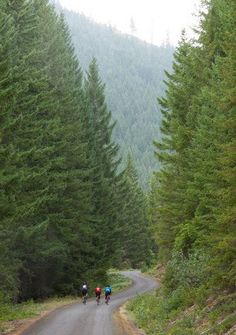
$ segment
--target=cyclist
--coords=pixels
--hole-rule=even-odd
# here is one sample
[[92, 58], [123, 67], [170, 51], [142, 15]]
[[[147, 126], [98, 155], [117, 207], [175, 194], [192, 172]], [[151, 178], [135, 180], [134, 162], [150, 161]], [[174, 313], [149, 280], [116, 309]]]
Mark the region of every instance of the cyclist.
[[108, 304], [110, 299], [110, 297], [112, 290], [110, 285], [108, 285], [106, 286], [104, 292], [105, 290], [105, 303]]
[[97, 286], [95, 289], [95, 292], [97, 304], [99, 304], [100, 300], [101, 293], [102, 291], [101, 287]]
[[87, 282], [83, 282], [82, 288], [81, 292], [82, 290], [83, 303], [86, 304], [87, 297], [88, 291], [88, 287]]

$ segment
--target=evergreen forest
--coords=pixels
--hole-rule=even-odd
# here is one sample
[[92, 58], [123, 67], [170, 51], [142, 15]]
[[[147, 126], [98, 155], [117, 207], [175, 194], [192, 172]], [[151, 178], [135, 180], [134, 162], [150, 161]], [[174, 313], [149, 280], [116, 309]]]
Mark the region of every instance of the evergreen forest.
[[[189, 40], [184, 32], [174, 53], [169, 46], [153, 47], [130, 36], [123, 36], [110, 27], [100, 27], [79, 14], [55, 9], [49, 0], [1, 0], [0, 5], [0, 275], [0, 313], [2, 305], [15, 305], [31, 299], [36, 301], [54, 296], [79, 295], [82, 281], [106, 283], [108, 270], [112, 268], [139, 268], [150, 272], [161, 280], [160, 288], [150, 294], [139, 296], [128, 304], [138, 325], [149, 335], [234, 335], [236, 330], [236, 193], [236, 133], [236, 2], [231, 0], [203, 0], [195, 37]], [[140, 101], [141, 92], [147, 97]], [[149, 160], [153, 150], [153, 163]], [[150, 189], [143, 188], [149, 182]]]
[[[113, 141], [112, 133], [115, 126], [111, 113], [106, 103], [105, 86], [100, 77], [97, 61], [93, 57], [84, 76], [72, 45], [69, 29], [63, 15], [56, 14], [54, 7], [46, 0], [19, 1], [11, 0], [2, 0], [0, 6], [0, 107], [0, 218], [0, 297], [3, 302], [19, 302], [31, 299], [41, 299], [54, 295], [79, 294], [82, 280], [88, 280], [92, 283], [98, 279], [105, 282], [107, 269], [114, 265], [120, 266], [124, 263], [129, 266], [138, 267], [148, 259], [154, 244], [150, 237], [143, 191], [139, 186], [136, 169], [131, 157], [127, 161], [127, 166], [119, 168], [121, 157], [118, 144]], [[142, 249], [132, 244], [132, 238], [139, 239]]]
[[187, 39], [184, 32], [175, 53], [172, 71], [167, 74], [165, 95], [158, 98], [163, 117], [161, 129], [162, 133], [161, 141], [155, 140], [156, 157], [161, 163], [161, 169], [153, 175], [149, 197], [149, 218], [158, 247], [158, 258], [165, 270], [162, 279], [162, 287], [155, 296], [141, 298], [130, 307], [136, 314], [141, 326], [150, 334], [196, 335], [203, 334], [235, 334], [236, 328], [236, 297], [235, 293], [236, 283], [236, 198], [235, 190], [236, 174], [236, 127], [236, 2], [227, 0], [202, 1], [202, 13], [200, 13], [200, 24], [197, 36], [192, 40]]
[[141, 184], [144, 189], [148, 188], [149, 180], [152, 173], [159, 166], [153, 155], [154, 150], [153, 143], [154, 138], [161, 139], [160, 125], [162, 116], [160, 111], [160, 107], [157, 102], [157, 96], [164, 95], [164, 88], [165, 70], [170, 71], [173, 58], [174, 47], [163, 41], [163, 46], [156, 46], [140, 40], [134, 36], [122, 34], [113, 27], [95, 23], [95, 22], [81, 14], [61, 8], [57, 1], [57, 8], [59, 12], [62, 11], [69, 26], [75, 51], [83, 70], [86, 71], [90, 62], [93, 57], [97, 59], [99, 66], [101, 78], [106, 84], [106, 93], [108, 106], [112, 111], [112, 117], [116, 124], [113, 134], [114, 141], [119, 144], [121, 154], [124, 158], [121, 167], [125, 166], [126, 157], [130, 152], [135, 163]]
[[199, 262], [204, 256], [204, 260], [208, 265], [208, 282], [217, 287], [231, 290], [235, 288], [236, 271], [235, 246], [235, 145], [236, 59], [235, 29], [236, 17], [236, 3], [228, 0], [205, 1], [207, 11], [202, 13], [200, 31], [197, 39], [193, 41], [188, 41], [184, 34], [174, 55], [173, 73], [167, 73], [168, 79], [166, 83], [166, 95], [159, 99], [163, 114], [162, 131], [163, 136], [161, 142], [155, 142], [156, 154], [162, 165], [161, 171], [154, 174], [152, 181], [150, 213], [151, 221], [154, 228], [159, 249], [159, 257], [165, 263], [174, 257], [179, 260], [189, 259], [194, 256]]

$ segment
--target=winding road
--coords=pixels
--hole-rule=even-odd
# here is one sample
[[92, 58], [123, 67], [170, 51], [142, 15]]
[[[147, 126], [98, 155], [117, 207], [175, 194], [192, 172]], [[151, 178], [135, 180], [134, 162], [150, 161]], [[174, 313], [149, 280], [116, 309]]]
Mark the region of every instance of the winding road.
[[[112, 315], [115, 310], [128, 300], [138, 294], [152, 290], [158, 286], [157, 282], [150, 278], [142, 276], [139, 271], [123, 271], [122, 273], [133, 280], [132, 286], [125, 290], [117, 294], [112, 295], [110, 303], [107, 307], [103, 299], [101, 304], [97, 306], [94, 298], [93, 300], [89, 300], [87, 304], [77, 303], [55, 311], [51, 313], [47, 316], [34, 323], [32, 326], [22, 333], [22, 335], [116, 335], [120, 334], [119, 329], [114, 325]], [[127, 334], [122, 334], [123, 335], [129, 335]]]

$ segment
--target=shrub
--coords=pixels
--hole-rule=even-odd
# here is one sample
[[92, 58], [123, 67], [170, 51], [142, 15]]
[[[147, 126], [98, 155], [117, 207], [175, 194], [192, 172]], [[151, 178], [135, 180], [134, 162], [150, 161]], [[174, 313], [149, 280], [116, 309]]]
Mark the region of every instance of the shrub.
[[184, 257], [182, 253], [178, 252], [174, 253], [171, 260], [168, 262], [164, 279], [164, 287], [167, 294], [175, 290], [180, 286], [193, 288], [202, 285], [204, 281], [208, 278], [208, 261], [209, 257], [203, 251], [199, 250], [191, 254], [187, 257]]

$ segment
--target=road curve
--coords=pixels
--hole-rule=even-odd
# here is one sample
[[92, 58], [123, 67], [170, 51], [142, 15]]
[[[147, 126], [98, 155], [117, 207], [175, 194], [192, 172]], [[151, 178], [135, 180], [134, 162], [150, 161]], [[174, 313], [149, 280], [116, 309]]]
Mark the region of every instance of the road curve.
[[22, 333], [22, 335], [115, 335], [119, 333], [119, 329], [115, 329], [112, 319], [112, 315], [115, 310], [125, 302], [138, 294], [147, 292], [157, 287], [157, 282], [150, 278], [142, 276], [139, 271], [123, 271], [122, 273], [133, 280], [133, 285], [129, 288], [117, 294], [112, 295], [110, 303], [107, 307], [102, 298], [102, 303], [98, 306], [96, 305], [95, 298], [91, 300], [85, 305], [78, 303], [72, 305], [55, 311], [51, 313], [47, 316], [36, 322], [32, 326]]

